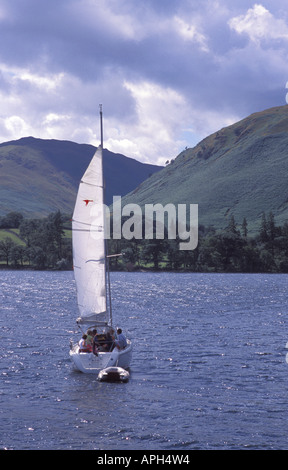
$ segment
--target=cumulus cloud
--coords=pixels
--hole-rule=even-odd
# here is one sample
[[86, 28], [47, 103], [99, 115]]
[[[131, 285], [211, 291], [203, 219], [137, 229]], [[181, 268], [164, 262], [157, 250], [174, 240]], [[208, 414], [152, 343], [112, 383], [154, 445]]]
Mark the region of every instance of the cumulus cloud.
[[248, 9], [247, 13], [233, 18], [229, 21], [230, 27], [240, 34], [242, 33], [246, 33], [252, 41], [257, 42], [263, 40], [279, 39], [288, 40], [288, 27], [284, 20], [275, 18], [262, 4], [255, 4], [252, 8]]
[[[124, 85], [126, 89], [130, 92], [135, 102], [136, 110], [136, 114], [134, 123], [124, 124], [122, 129], [118, 127], [118, 138], [108, 138], [107, 143], [108, 147], [114, 150], [119, 146], [124, 154], [133, 153], [136, 158], [141, 159], [141, 154], [144, 148], [147, 155], [154, 156], [157, 162], [163, 164], [165, 155], [172, 154], [176, 155], [180, 145], [184, 146], [184, 142], [175, 141], [175, 135], [181, 136], [181, 130], [184, 126], [187, 118], [188, 111], [185, 99], [182, 95], [174, 90], [151, 82], [143, 81], [135, 83], [126, 81]], [[120, 135], [124, 136], [131, 132], [131, 126], [134, 137], [133, 148], [127, 138], [121, 139]], [[177, 114], [177, 120], [174, 119]]]
[[2, 0], [0, 8], [1, 41], [0, 46], [0, 141], [16, 139], [28, 135], [43, 138], [65, 139], [97, 145], [99, 141], [98, 104], [103, 104], [105, 146], [139, 160], [162, 163], [174, 157], [186, 146], [192, 146], [211, 133], [256, 111], [285, 103], [288, 69], [287, 52], [288, 24], [284, 0], [266, 0], [265, 4], [252, 4], [248, 1], [186, 0], [98, 0], [24, 0]]
[[196, 25], [192, 23], [187, 23], [184, 19], [177, 16], [174, 19], [176, 30], [185, 41], [191, 41], [197, 43], [203, 51], [207, 51], [208, 53], [208, 48], [206, 42], [207, 41], [205, 35], [198, 30], [197, 25]]

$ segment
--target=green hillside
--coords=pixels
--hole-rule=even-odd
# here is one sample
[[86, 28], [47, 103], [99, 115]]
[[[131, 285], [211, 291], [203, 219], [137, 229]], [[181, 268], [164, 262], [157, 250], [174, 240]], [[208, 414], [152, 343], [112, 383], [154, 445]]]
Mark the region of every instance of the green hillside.
[[[28, 217], [42, 217], [58, 210], [62, 212], [71, 213], [74, 206], [78, 184], [96, 149], [94, 146], [64, 141], [36, 139], [32, 137], [27, 137], [19, 140], [0, 144], [0, 216], [12, 211], [18, 211]], [[156, 171], [159, 171], [162, 167], [142, 163], [120, 154], [115, 154], [104, 149], [104, 175], [106, 183], [106, 200], [109, 205], [112, 201], [112, 195], [125, 195]]]
[[[207, 137], [192, 149], [186, 149], [171, 163], [164, 168], [143, 164], [127, 157], [104, 150], [104, 169], [107, 203], [112, 203], [112, 195], [122, 195], [122, 206], [128, 202], [143, 205], [147, 203], [199, 204], [199, 222], [206, 226], [211, 225], [216, 228], [225, 228], [232, 214], [239, 225], [246, 216], [250, 232], [258, 230], [263, 212], [267, 214], [272, 211], [275, 216], [275, 222], [281, 226], [288, 218], [288, 106], [280, 106], [256, 113]], [[26, 217], [42, 217], [58, 210], [65, 213], [72, 213], [79, 181], [95, 151], [93, 146], [64, 141], [36, 139], [29, 137], [16, 141], [0, 144], [0, 216], [12, 211], [19, 211]]]
[[275, 214], [275, 222], [281, 225], [288, 219], [288, 106], [281, 106], [256, 113], [228, 127], [224, 128], [204, 139], [194, 148], [185, 150], [171, 163], [160, 172], [155, 174], [123, 199], [123, 205], [129, 202], [143, 205], [147, 203], [176, 203], [199, 204], [199, 223], [217, 228], [225, 228], [232, 214], [240, 225], [246, 216], [251, 231], [258, 229], [263, 212], [267, 214], [271, 211]]

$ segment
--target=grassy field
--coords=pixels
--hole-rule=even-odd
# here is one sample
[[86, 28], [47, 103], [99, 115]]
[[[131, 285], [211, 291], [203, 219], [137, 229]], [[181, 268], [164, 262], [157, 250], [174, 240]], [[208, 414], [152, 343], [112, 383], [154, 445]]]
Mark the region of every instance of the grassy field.
[[21, 239], [19, 235], [19, 229], [0, 229], [0, 242], [4, 240], [5, 238], [9, 238], [15, 243], [22, 246], [25, 246], [25, 242], [22, 240]]
[[[19, 233], [19, 229], [0, 229], [0, 242], [4, 240], [6, 237], [10, 238], [13, 242], [22, 246], [25, 246], [25, 242], [21, 239]], [[72, 230], [70, 229], [65, 229], [64, 232], [64, 238], [71, 239], [72, 237]]]

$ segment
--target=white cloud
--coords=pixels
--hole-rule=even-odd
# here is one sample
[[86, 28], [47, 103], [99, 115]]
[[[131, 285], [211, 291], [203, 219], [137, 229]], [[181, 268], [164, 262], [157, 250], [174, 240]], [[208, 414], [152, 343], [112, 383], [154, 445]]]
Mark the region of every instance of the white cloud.
[[[187, 117], [187, 106], [183, 96], [171, 88], [147, 81], [134, 82], [128, 81], [114, 83], [116, 95], [114, 99], [113, 89], [107, 75], [108, 84], [98, 83], [89, 83], [84, 86], [82, 81], [66, 73], [43, 76], [39, 74], [35, 74], [25, 69], [2, 67], [6, 78], [10, 76], [10, 94], [6, 90], [0, 91], [1, 108], [0, 115], [1, 140], [17, 139], [27, 135], [44, 138], [65, 139], [84, 143], [99, 144], [98, 103], [102, 102], [104, 106], [104, 145], [112, 151], [122, 153], [133, 158], [148, 162], [162, 164], [169, 158], [173, 158], [181, 149], [185, 142], [179, 141], [179, 135]], [[119, 113], [105, 113], [113, 104], [109, 104], [109, 99], [115, 104], [121, 100], [120, 94], [129, 96], [135, 108], [135, 114], [132, 120], [129, 116], [125, 119], [125, 113], [122, 113], [122, 119], [119, 119]], [[89, 103], [87, 112], [83, 116], [83, 108]], [[97, 103], [100, 85], [101, 97]]]
[[52, 0], [48, 3], [37, 0], [21, 1], [1, 0], [0, 14], [1, 32], [0, 55], [0, 141], [16, 139], [28, 135], [43, 138], [63, 139], [99, 145], [98, 104], [102, 102], [104, 113], [104, 141], [106, 147], [142, 161], [163, 162], [174, 157], [186, 146], [194, 145], [209, 134], [258, 110], [284, 104], [286, 93], [285, 84], [288, 79], [287, 45], [288, 31], [285, 21], [285, 0], [266, 0], [265, 7], [259, 4], [243, 11], [243, 0], [204, 0], [200, 2], [188, 0], [120, 0]]
[[14, 76], [14, 81], [18, 80], [19, 81], [27, 82], [31, 85], [43, 90], [52, 91], [59, 87], [64, 77], [64, 73], [54, 74], [49, 75], [49, 74], [42, 75], [33, 73], [27, 70], [22, 70], [18, 74]]
[[288, 40], [288, 28], [284, 20], [275, 18], [265, 7], [260, 4], [255, 4], [252, 8], [248, 9], [247, 13], [233, 18], [228, 22], [229, 26], [239, 34], [246, 33], [252, 41], [257, 42], [263, 39], [281, 39]]
[[4, 125], [7, 131], [12, 135], [21, 135], [19, 136], [25, 135], [29, 135], [29, 132], [31, 129], [24, 119], [19, 116], [13, 115], [4, 119]]
[[136, 113], [136, 118], [133, 123], [118, 122], [118, 124], [108, 120], [108, 127], [113, 130], [111, 135], [107, 137], [107, 147], [113, 151], [120, 148], [123, 153], [141, 160], [162, 164], [169, 158], [173, 158], [182, 148], [178, 147], [184, 145], [184, 142], [179, 142], [178, 137], [181, 133], [181, 128], [184, 127], [184, 123], [187, 118], [187, 105], [183, 96], [174, 90], [168, 87], [163, 87], [157, 84], [146, 81], [136, 82], [126, 81], [124, 85], [126, 89], [130, 92], [135, 101]]
[[203, 33], [201, 33], [199, 28], [195, 23], [194, 25], [192, 21], [188, 23], [180, 17], [175, 16], [173, 20], [174, 20], [174, 26], [176, 31], [185, 41], [189, 41], [197, 43], [203, 51], [208, 52], [207, 39]]

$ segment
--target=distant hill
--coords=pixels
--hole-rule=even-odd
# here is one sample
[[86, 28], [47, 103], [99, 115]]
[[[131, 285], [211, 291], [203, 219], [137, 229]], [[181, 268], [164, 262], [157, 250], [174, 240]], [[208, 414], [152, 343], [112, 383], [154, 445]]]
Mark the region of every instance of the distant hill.
[[199, 205], [199, 222], [207, 226], [211, 225], [217, 228], [224, 228], [233, 214], [237, 223], [242, 224], [243, 218], [247, 219], [251, 231], [258, 229], [263, 212], [267, 214], [271, 211], [274, 213], [276, 222], [281, 225], [288, 220], [288, 106], [286, 105], [258, 112], [228, 127], [222, 129], [206, 138], [193, 148], [184, 151], [171, 163], [160, 172], [156, 173], [123, 199], [123, 204], [130, 202], [142, 205], [149, 203], [184, 203], [188, 204], [193, 203]]
[[[73, 211], [76, 194], [80, 179], [88, 165], [96, 149], [93, 145], [77, 144], [69, 141], [47, 140], [37, 139], [30, 136], [16, 141], [7, 142], [0, 144], [0, 216], [12, 211], [19, 211], [27, 217], [42, 217], [59, 209], [63, 212], [69, 213]], [[111, 204], [113, 195], [124, 195], [131, 191], [152, 174], [163, 168], [155, 165], [144, 164], [120, 154], [116, 154], [104, 149], [103, 155], [104, 165], [104, 174], [106, 185], [106, 198], [107, 204]]]

